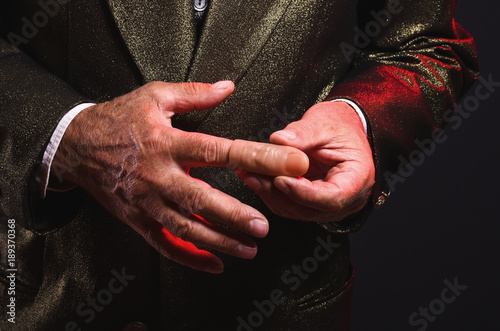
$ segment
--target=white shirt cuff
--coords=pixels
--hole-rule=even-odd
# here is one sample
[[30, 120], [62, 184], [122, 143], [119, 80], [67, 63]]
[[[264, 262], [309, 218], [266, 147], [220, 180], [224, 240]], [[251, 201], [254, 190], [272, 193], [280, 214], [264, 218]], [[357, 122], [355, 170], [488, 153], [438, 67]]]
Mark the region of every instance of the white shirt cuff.
[[340, 99], [342, 98], [338, 99], [331, 100], [331, 102], [338, 102], [340, 101], [348, 103], [356, 112], [360, 118], [360, 119], [362, 122], [365, 133], [366, 134], [368, 134], [367, 120], [364, 114], [361, 110], [358, 105], [350, 100], [346, 99]]
[[65, 132], [71, 122], [80, 112], [89, 107], [95, 105], [92, 103], [83, 103], [73, 108], [67, 113], [63, 116], [51, 137], [48, 145], [45, 151], [43, 156], [42, 163], [38, 168], [36, 172], [36, 181], [40, 188], [41, 196], [43, 198], [45, 198], [49, 180], [50, 175], [51, 165], [57, 150]]

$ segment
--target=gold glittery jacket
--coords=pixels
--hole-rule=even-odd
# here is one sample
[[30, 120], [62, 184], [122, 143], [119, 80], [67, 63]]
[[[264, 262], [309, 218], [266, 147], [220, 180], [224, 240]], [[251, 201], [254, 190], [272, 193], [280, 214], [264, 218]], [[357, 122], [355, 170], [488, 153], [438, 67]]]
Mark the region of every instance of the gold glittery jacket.
[[[39, 330], [77, 329], [112, 330], [129, 327], [171, 330], [254, 330], [319, 330], [346, 329], [349, 321], [349, 303], [352, 284], [347, 233], [358, 229], [385, 187], [383, 173], [397, 169], [399, 155], [409, 155], [415, 139], [428, 136], [434, 127], [443, 125], [442, 114], [455, 103], [477, 76], [476, 52], [470, 35], [452, 20], [456, 1], [436, 0], [413, 1], [335, 0], [294, 1], [288, 0], [249, 1], [212, 0], [199, 41], [194, 34], [192, 0], [138, 0], [20, 0], [1, 3], [0, 83], [0, 329]], [[51, 135], [62, 116], [76, 104], [86, 101], [100, 102], [124, 94], [146, 82], [156, 80], [213, 82], [228, 78], [236, 83], [236, 92], [217, 109], [177, 116], [174, 126], [229, 138], [265, 140], [270, 133], [297, 119], [312, 105], [327, 98], [347, 97], [357, 103], [367, 115], [377, 174], [373, 198], [360, 217], [351, 218], [329, 232], [314, 224], [286, 220], [270, 215], [261, 202], [227, 169], [199, 168], [192, 174], [247, 203], [259, 207], [271, 218], [270, 236], [258, 241], [259, 255], [251, 262], [223, 256], [226, 272], [218, 276], [192, 271], [160, 257], [136, 233], [112, 217], [79, 188], [65, 193], [49, 192], [46, 199], [40, 201], [33, 176]], [[15, 220], [15, 260], [7, 252], [9, 219]], [[11, 297], [15, 299], [15, 325], [6, 320], [12, 317]], [[7, 271], [12, 260], [17, 271]], [[12, 274], [17, 278], [12, 294]]]

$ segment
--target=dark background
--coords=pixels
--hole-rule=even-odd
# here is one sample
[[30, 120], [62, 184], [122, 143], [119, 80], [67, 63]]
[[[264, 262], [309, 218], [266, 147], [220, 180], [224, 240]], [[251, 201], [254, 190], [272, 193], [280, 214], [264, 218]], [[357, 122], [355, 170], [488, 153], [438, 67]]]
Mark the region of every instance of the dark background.
[[[445, 278], [451, 282], [457, 277], [459, 284], [467, 286], [453, 303], [445, 304], [445, 310], [427, 325], [427, 330], [500, 330], [500, 255], [499, 178], [500, 86], [489, 99], [481, 102], [479, 108], [455, 130], [447, 127], [448, 140], [437, 146], [436, 152], [426, 159], [403, 184], [397, 183], [395, 192], [381, 209], [377, 210], [361, 231], [352, 235], [352, 257], [356, 271], [356, 276], [352, 320], [352, 330], [424, 330], [421, 324], [412, 327], [409, 322], [409, 316], [421, 307], [428, 307], [431, 301], [440, 298]], [[500, 27], [500, 4], [493, 1], [462, 1], [458, 5], [456, 20], [474, 36], [478, 50], [482, 77], [487, 78], [491, 73], [495, 82], [500, 82]]]

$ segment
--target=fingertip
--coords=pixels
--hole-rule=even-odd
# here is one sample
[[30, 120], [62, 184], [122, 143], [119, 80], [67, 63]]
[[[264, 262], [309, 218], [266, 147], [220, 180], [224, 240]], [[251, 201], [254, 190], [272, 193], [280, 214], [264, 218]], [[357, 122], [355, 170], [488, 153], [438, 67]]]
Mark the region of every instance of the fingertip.
[[257, 252], [257, 246], [254, 244], [250, 246], [244, 244], [240, 244], [235, 248], [235, 252], [238, 257], [246, 259], [252, 259], [256, 256]]
[[308, 171], [309, 165], [309, 159], [307, 155], [301, 151], [298, 151], [294, 153], [289, 153], [286, 158], [285, 163], [286, 174], [290, 176], [299, 176], [303, 175]]
[[248, 176], [244, 178], [244, 182], [249, 188], [255, 192], [259, 192], [260, 191], [262, 187], [262, 183], [261, 182], [257, 177], [253, 176]]
[[229, 80], [222, 80], [224, 81], [219, 81], [211, 85], [211, 86], [213, 89], [222, 90], [234, 90], [234, 86], [235, 87], [233, 82]]
[[247, 226], [247, 232], [252, 235], [256, 237], [261, 238], [265, 237], [268, 233], [269, 229], [269, 225], [267, 221], [263, 219], [259, 219], [257, 218], [250, 221]]
[[[287, 141], [294, 140], [298, 137], [297, 136], [295, 132], [290, 130], [285, 129], [283, 130], [277, 131], [272, 134], [271, 137], [274, 138], [274, 140], [279, 139], [277, 140], [282, 140]], [[272, 138], [270, 142], [274, 142]]]
[[231, 81], [222, 81], [212, 84], [196, 82], [173, 84], [173, 92], [172, 96], [174, 101], [172, 106], [167, 108], [172, 108], [173, 112], [181, 114], [187, 112], [195, 110], [204, 110], [216, 107], [222, 103], [234, 90], [234, 83]]
[[290, 191], [291, 190], [289, 184], [284, 178], [280, 176], [281, 177], [276, 177], [274, 181], [274, 186], [276, 187], [282, 192], [286, 194], [288, 194]]
[[216, 261], [214, 258], [214, 262], [210, 264], [205, 266], [202, 270], [213, 274], [220, 274], [224, 272], [224, 265], [222, 261], [218, 258], [216, 258]]
[[208, 251], [200, 250], [200, 259], [196, 261], [194, 258], [191, 262], [189, 266], [197, 270], [214, 274], [221, 274], [224, 270], [224, 265], [222, 261], [219, 257]]

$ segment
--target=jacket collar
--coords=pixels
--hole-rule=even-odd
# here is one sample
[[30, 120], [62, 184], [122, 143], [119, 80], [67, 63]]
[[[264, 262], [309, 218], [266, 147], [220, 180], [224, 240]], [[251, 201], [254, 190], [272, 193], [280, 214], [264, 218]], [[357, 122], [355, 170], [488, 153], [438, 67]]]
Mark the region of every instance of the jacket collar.
[[147, 5], [142, 1], [118, 0], [107, 0], [113, 16], [123, 38], [138, 67], [146, 81], [159, 80], [178, 82], [186, 80], [212, 82], [225, 79], [238, 81], [256, 57], [289, 5], [290, 0], [261, 1], [247, 0], [212, 0], [197, 48], [193, 21], [193, 0], [148, 0]]
[[190, 81], [202, 81], [212, 82], [223, 80], [230, 80], [237, 82], [257, 56], [284, 13], [291, 0], [258, 1], [252, 0], [213, 0], [209, 9], [188, 79]]
[[193, 5], [192, 0], [155, 0], [141, 1], [119, 0], [107, 0], [112, 14], [131, 55], [146, 81], [161, 80], [178, 82], [184, 80], [187, 75], [195, 45], [195, 29], [193, 23]]

